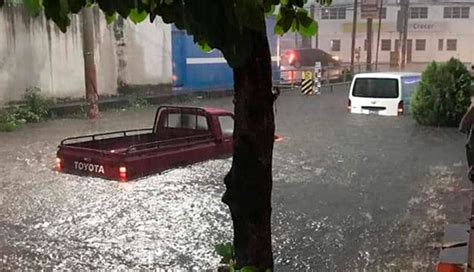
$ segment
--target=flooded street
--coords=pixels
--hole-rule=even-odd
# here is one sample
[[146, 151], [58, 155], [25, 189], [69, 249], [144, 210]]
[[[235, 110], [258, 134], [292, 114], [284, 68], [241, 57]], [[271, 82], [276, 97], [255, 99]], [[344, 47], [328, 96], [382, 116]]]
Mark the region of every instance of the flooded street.
[[[373, 116], [351, 115], [346, 112], [346, 92], [341, 90], [312, 97], [303, 97], [296, 93], [283, 93], [277, 102], [277, 133], [285, 139], [275, 145], [274, 168], [273, 217], [274, 253], [277, 271], [398, 271], [432, 271], [439, 250], [432, 246], [441, 239], [443, 225], [447, 222], [466, 223], [469, 211], [464, 144], [464, 136], [452, 128], [420, 127], [408, 116], [394, 118]], [[53, 169], [57, 146], [62, 138], [83, 134], [152, 126], [155, 108], [104, 112], [101, 119], [94, 123], [81, 119], [62, 119], [31, 125], [17, 132], [0, 134], [0, 269], [130, 269], [135, 268], [214, 269], [219, 261], [213, 250], [213, 244], [232, 240], [232, 226], [228, 209], [220, 200], [224, 190], [223, 179], [231, 164], [231, 159], [207, 161], [127, 183], [55, 173]], [[232, 109], [231, 98], [195, 99], [184, 104]]]

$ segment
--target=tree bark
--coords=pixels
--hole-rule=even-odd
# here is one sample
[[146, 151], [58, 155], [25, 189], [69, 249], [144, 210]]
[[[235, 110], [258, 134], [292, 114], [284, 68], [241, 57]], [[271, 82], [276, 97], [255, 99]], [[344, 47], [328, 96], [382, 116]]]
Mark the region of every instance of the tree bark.
[[98, 95], [97, 88], [97, 76], [94, 55], [94, 38], [93, 17], [92, 8], [86, 8], [82, 11], [83, 31], [83, 44], [84, 66], [85, 79], [86, 97], [86, 105], [87, 117], [90, 119], [96, 119], [99, 115]]
[[235, 89], [234, 106], [235, 110], [234, 149], [232, 166], [230, 171], [225, 178], [226, 191], [223, 197], [223, 202], [229, 206], [233, 222], [234, 232], [234, 243], [237, 267], [254, 266], [260, 271], [264, 271], [269, 268], [273, 270], [273, 259], [271, 239], [271, 205], [272, 183], [272, 158], [275, 128], [273, 107], [271, 58], [268, 40], [265, 32], [252, 31], [253, 50], [249, 59], [239, 68], [234, 68], [234, 85]]

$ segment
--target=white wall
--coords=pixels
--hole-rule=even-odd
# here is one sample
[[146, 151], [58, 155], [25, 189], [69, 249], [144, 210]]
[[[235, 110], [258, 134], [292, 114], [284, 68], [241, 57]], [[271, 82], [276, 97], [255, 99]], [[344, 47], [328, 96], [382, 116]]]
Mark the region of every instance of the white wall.
[[[25, 89], [29, 87], [38, 87], [42, 89], [44, 94], [50, 97], [63, 98], [78, 98], [84, 96], [84, 81], [82, 43], [82, 29], [79, 15], [73, 15], [71, 25], [65, 34], [61, 33], [57, 27], [51, 22], [47, 22], [42, 16], [33, 19], [20, 7], [5, 7], [0, 10], [0, 103], [21, 99]], [[171, 84], [171, 28], [158, 19], [153, 24], [146, 22], [136, 26], [128, 22], [124, 23], [124, 31], [123, 58], [125, 65], [119, 66], [117, 47], [118, 42], [115, 35], [113, 25], [107, 25], [101, 13], [96, 9], [94, 19], [96, 44], [95, 49], [99, 95], [112, 95], [117, 93], [117, 82], [121, 82], [126, 85], [148, 85]]]

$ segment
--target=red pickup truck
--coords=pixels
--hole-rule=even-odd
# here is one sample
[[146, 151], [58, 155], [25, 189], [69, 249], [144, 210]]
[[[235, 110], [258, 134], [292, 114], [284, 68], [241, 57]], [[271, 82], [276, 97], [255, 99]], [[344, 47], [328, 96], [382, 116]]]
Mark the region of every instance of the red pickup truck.
[[93, 176], [114, 180], [126, 181], [161, 172], [167, 169], [219, 157], [226, 157], [231, 155], [233, 150], [232, 132], [233, 128], [233, 113], [220, 109], [187, 107], [163, 106], [157, 109], [153, 128], [129, 130], [67, 138], [61, 141], [56, 160], [56, 171], [80, 175]]

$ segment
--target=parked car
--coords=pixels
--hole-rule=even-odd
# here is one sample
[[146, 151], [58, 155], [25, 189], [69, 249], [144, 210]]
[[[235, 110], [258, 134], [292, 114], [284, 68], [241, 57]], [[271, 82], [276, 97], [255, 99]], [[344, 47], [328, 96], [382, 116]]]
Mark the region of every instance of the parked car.
[[409, 111], [409, 104], [411, 95], [416, 89], [421, 79], [421, 73], [409, 73], [390, 72], [386, 73], [364, 73], [355, 75], [350, 88], [348, 102], [348, 110], [352, 113], [394, 116], [401, 115]]
[[321, 62], [322, 67], [336, 67], [340, 66], [341, 62], [338, 56], [334, 56], [320, 49], [312, 48], [306, 48], [302, 49], [293, 49], [285, 51], [282, 57], [282, 65], [287, 65], [291, 66], [295, 68], [306, 67], [314, 67], [316, 62]]
[[61, 141], [57, 154], [56, 165], [56, 171], [80, 175], [101, 177], [107, 179], [122, 181], [126, 181], [160, 172], [173, 167], [190, 164], [219, 157], [224, 157], [232, 155], [233, 147], [233, 113], [224, 110], [208, 108], [164, 106], [157, 109], [153, 128], [121, 131], [67, 138]]

